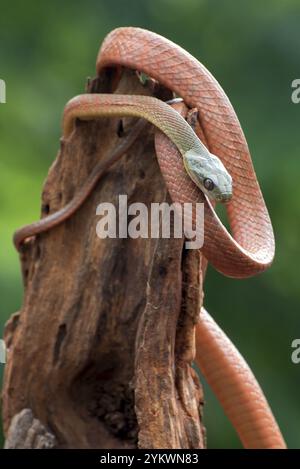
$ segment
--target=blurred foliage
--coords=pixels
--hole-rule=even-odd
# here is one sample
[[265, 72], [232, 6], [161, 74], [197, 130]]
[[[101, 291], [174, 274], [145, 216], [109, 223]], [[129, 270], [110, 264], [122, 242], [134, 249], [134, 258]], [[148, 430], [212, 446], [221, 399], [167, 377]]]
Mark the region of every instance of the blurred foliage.
[[[298, 272], [300, 228], [299, 217], [300, 186], [299, 182], [300, 160], [299, 118], [300, 106], [291, 103], [291, 81], [300, 77], [299, 57], [300, 43], [299, 25], [300, 7], [298, 0], [275, 0], [246, 2], [209, 0], [144, 0], [106, 1], [102, 0], [40, 2], [36, 0], [13, 0], [1, 3], [0, 24], [0, 77], [7, 83], [7, 104], [0, 105], [0, 218], [1, 222], [0, 281], [0, 319], [2, 328], [9, 315], [20, 308], [22, 300], [19, 260], [10, 240], [14, 229], [38, 218], [41, 186], [58, 148], [62, 110], [68, 99], [84, 91], [85, 77], [95, 75], [95, 61], [99, 44], [110, 30], [121, 25], [141, 26], [161, 34], [180, 44], [203, 62], [219, 80], [233, 103], [245, 131], [259, 179], [273, 220], [277, 241], [276, 259], [271, 269], [257, 278], [240, 281], [226, 278], [209, 269], [205, 287], [205, 305], [232, 339], [251, 365], [267, 396], [290, 447], [300, 447], [299, 423], [300, 415], [298, 396], [300, 380], [300, 367], [291, 363], [291, 340], [300, 336], [299, 306], [300, 296]], [[205, 414], [209, 447], [240, 447], [235, 434], [211, 392], [207, 388]]]

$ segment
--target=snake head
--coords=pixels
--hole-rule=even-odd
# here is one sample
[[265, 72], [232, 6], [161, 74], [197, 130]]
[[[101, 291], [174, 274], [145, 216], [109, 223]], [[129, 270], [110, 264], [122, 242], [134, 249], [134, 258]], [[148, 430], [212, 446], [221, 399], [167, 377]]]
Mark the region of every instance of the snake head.
[[205, 156], [199, 154], [193, 150], [189, 150], [185, 154], [183, 158], [185, 168], [190, 177], [193, 181], [209, 198], [218, 202], [228, 202], [232, 196], [232, 178], [219, 158], [210, 152]]

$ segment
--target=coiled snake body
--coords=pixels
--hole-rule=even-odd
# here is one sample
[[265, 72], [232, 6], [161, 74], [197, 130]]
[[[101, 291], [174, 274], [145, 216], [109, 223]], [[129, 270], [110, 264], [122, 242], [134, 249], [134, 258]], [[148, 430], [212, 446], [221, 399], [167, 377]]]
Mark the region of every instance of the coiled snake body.
[[[69, 102], [64, 113], [64, 136], [68, 136], [72, 130], [75, 118], [92, 119], [105, 115], [136, 115], [149, 120], [169, 137], [164, 139], [159, 132], [156, 137], [156, 149], [160, 166], [173, 202], [204, 202], [205, 225], [203, 254], [216, 269], [225, 275], [237, 278], [245, 278], [263, 271], [271, 264], [274, 254], [274, 238], [271, 222], [256, 178], [246, 140], [235, 112], [222, 88], [206, 68], [188, 53], [168, 40], [154, 33], [138, 28], [118, 28], [110, 33], [103, 42], [97, 61], [98, 74], [106, 67], [118, 67], [123, 66], [145, 73], [181, 97], [186, 105], [198, 110], [201, 136], [207, 147], [203, 145], [182, 117], [166, 104], [154, 98], [137, 96], [103, 95], [94, 94], [78, 96]], [[196, 331], [197, 354], [196, 361], [221, 402], [226, 413], [234, 425], [245, 447], [250, 448], [285, 448], [285, 444], [273, 415], [261, 390], [251, 371], [239, 353], [206, 311], [202, 309]], [[89, 194], [105, 168], [100, 164], [93, 172], [86, 184], [70, 203], [58, 212], [35, 223], [22, 228], [15, 233], [14, 241], [18, 250], [26, 238], [51, 228], [71, 216]], [[217, 216], [207, 194], [214, 200], [229, 201], [226, 206], [232, 234], [228, 232]], [[113, 156], [112, 161], [126, 151], [126, 146]], [[199, 155], [204, 160], [204, 166], [197, 162]], [[206, 161], [211, 162], [212, 174], [207, 167]], [[135, 141], [132, 137], [128, 142], [127, 147]]]

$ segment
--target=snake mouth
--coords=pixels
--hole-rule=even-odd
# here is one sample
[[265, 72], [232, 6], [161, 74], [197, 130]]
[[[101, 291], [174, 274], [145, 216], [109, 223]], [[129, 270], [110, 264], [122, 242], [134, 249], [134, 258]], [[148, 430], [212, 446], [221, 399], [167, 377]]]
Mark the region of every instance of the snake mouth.
[[226, 203], [227, 203], [231, 200], [232, 196], [232, 193], [221, 193], [223, 194], [219, 194], [216, 198], [217, 202]]

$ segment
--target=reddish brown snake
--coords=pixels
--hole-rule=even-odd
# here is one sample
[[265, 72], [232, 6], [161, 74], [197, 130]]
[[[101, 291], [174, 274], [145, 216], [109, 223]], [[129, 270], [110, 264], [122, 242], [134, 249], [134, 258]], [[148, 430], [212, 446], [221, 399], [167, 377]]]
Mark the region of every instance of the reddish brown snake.
[[[119, 28], [108, 35], [101, 47], [97, 62], [98, 73], [105, 67], [123, 66], [144, 72], [180, 96], [189, 107], [198, 109], [201, 134], [210, 151], [218, 155], [233, 178], [233, 198], [227, 207], [227, 211], [233, 237], [229, 234], [216, 215], [212, 206], [186, 174], [181, 159], [169, 140], [158, 134], [156, 138], [156, 147], [160, 166], [172, 199], [180, 203], [205, 201], [205, 240], [202, 252], [215, 268], [226, 275], [239, 278], [248, 277], [263, 271], [271, 264], [274, 254], [274, 238], [270, 219], [258, 184], [245, 138], [237, 117], [224, 91], [203, 65], [181, 48], [159, 35], [137, 28]], [[235, 427], [245, 447], [250, 448], [286, 448], [285, 443], [275, 420], [263, 394], [251, 371], [237, 350], [203, 308], [196, 330], [197, 353], [196, 361], [222, 404], [226, 413]], [[104, 171], [126, 151], [126, 147], [116, 150], [111, 163], [99, 164], [84, 186], [70, 203], [58, 212], [17, 231], [14, 238], [18, 250], [26, 238], [47, 230], [71, 216], [89, 194]], [[83, 107], [86, 115], [95, 118], [95, 107], [104, 102], [102, 98], [86, 99], [84, 94], [75, 104], [75, 112], [80, 118]], [[139, 122], [127, 144], [132, 145], [143, 124]], [[67, 120], [75, 101], [65, 109], [65, 119]], [[134, 105], [135, 96], [128, 96], [129, 103]], [[185, 188], [178, 192], [178, 187]]]

